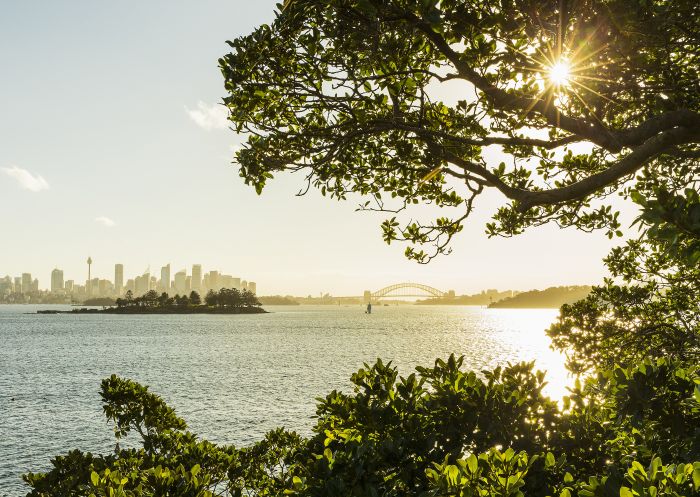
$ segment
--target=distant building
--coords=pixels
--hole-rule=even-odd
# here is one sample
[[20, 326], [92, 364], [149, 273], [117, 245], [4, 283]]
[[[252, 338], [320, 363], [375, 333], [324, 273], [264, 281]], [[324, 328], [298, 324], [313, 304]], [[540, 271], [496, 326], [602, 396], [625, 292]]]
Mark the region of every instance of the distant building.
[[174, 279], [174, 289], [175, 293], [182, 295], [186, 293], [186, 280], [187, 278], [186, 271], [182, 270], [175, 274]]
[[240, 288], [241, 291], [248, 290], [248, 283], [246, 280], [242, 280], [244, 281], [241, 281]]
[[196, 264], [192, 266], [191, 283], [191, 289], [198, 292], [201, 292], [202, 286], [202, 268], [200, 264]]
[[167, 293], [170, 292], [171, 274], [170, 268], [170, 264], [166, 264], [168, 265], [161, 267], [161, 271], [160, 290]]
[[51, 284], [50, 288], [52, 293], [58, 293], [64, 291], [64, 274], [62, 270], [56, 268], [52, 271], [51, 276]]
[[14, 279], [14, 283], [13, 292], [18, 293], [22, 293], [22, 278], [20, 277], [15, 277]]
[[5, 278], [0, 279], [0, 295], [6, 295], [12, 293], [13, 286], [12, 279], [11, 277], [7, 276], [3, 277]]
[[64, 284], [64, 289], [66, 292], [67, 293], [73, 293], [74, 289], [74, 280], [66, 280]]
[[110, 296], [113, 292], [113, 285], [111, 281], [104, 279], [99, 279], [98, 282], [99, 296], [102, 297]]
[[135, 280], [133, 279], [128, 279], [126, 283], [124, 288], [125, 292], [124, 293], [131, 291], [133, 295], [134, 293], [135, 295]]
[[38, 279], [35, 278], [31, 284], [31, 291], [34, 292], [38, 292], [39, 290], [39, 283]]
[[31, 291], [32, 291], [32, 278], [31, 273], [23, 273], [21, 277], [21, 292], [23, 293], [27, 293]]
[[151, 274], [147, 273], [141, 276], [136, 276], [134, 284], [135, 287], [133, 292], [135, 296], [140, 296], [144, 294], [149, 291], [150, 281], [150, 275]]
[[257, 294], [257, 287], [256, 282], [253, 282], [249, 281], [248, 284], [248, 291], [254, 294]]
[[124, 286], [124, 269], [123, 264], [115, 264], [115, 273], [114, 282], [115, 292], [117, 296], [121, 296], [123, 294]]
[[219, 280], [219, 272], [217, 271], [210, 271], [209, 274], [209, 282], [208, 287], [210, 290], [217, 291], [221, 289], [220, 283]]
[[237, 277], [236, 277], [232, 279], [232, 288], [237, 288], [235, 289], [241, 290], [241, 279]]

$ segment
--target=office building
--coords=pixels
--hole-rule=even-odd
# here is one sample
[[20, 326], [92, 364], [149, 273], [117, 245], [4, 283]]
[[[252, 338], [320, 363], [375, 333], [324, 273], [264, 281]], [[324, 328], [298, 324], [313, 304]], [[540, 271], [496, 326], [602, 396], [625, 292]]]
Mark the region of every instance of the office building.
[[117, 296], [121, 296], [123, 294], [124, 280], [124, 269], [123, 264], [115, 264], [115, 277], [114, 282], [115, 292]]
[[257, 286], [255, 282], [248, 282], [248, 291], [254, 294], [257, 294]]
[[56, 268], [52, 271], [51, 276], [51, 292], [55, 293], [58, 292], [62, 292], [64, 289], [64, 275], [62, 270]]
[[176, 294], [182, 295], [186, 293], [186, 279], [187, 277], [185, 269], [176, 273], [174, 277], [174, 290]]
[[32, 291], [32, 278], [30, 273], [23, 273], [21, 277], [21, 292], [23, 293], [27, 293], [31, 291]]
[[219, 272], [217, 271], [210, 271], [209, 274], [208, 289], [215, 291], [217, 291], [221, 289], [219, 278]]
[[171, 275], [170, 264], [166, 264], [168, 265], [161, 267], [161, 274], [159, 290], [163, 292], [169, 293], [171, 288]]
[[149, 273], [145, 273], [145, 274], [141, 276], [137, 276], [135, 279], [135, 283], [134, 296], [141, 296], [149, 291], [150, 287], [151, 277]]
[[192, 266], [191, 283], [191, 289], [198, 292], [201, 292], [202, 286], [202, 268], [200, 264], [196, 264]]

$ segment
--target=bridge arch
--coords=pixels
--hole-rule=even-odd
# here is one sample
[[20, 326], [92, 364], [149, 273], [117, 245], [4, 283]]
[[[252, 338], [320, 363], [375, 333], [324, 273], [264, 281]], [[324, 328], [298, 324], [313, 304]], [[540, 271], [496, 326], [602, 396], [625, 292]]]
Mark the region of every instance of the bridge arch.
[[365, 292], [365, 298], [371, 298], [373, 301], [383, 297], [393, 296], [400, 297], [442, 297], [448, 295], [449, 292], [442, 291], [425, 284], [410, 282], [404, 282], [387, 286], [374, 292]]

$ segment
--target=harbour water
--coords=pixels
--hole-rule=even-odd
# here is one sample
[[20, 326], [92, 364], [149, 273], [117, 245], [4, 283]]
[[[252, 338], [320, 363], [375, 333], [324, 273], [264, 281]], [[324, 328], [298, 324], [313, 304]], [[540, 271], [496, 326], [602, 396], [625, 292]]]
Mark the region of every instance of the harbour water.
[[451, 352], [465, 356], [465, 365], [476, 371], [519, 360], [537, 360], [538, 369], [548, 370], [547, 394], [560, 399], [569, 383], [561, 355], [551, 350], [544, 330], [556, 319], [556, 309], [510, 310], [455, 306], [375, 306], [371, 315], [365, 314], [363, 306], [317, 306], [269, 307], [269, 315], [36, 315], [37, 308], [68, 309], [64, 306], [5, 306], [0, 306], [0, 497], [24, 495], [27, 490], [19, 477], [23, 472], [47, 470], [50, 458], [76, 448], [101, 453], [113, 448], [112, 433], [103, 416], [99, 394], [100, 380], [114, 373], [145, 383], [172, 405], [194, 432], [214, 442], [247, 445], [257, 440], [267, 431], [280, 425], [307, 435], [314, 423], [315, 399], [334, 389], [350, 390], [349, 376], [366, 362], [373, 362], [377, 357], [394, 362], [402, 373], [410, 373], [416, 365], [432, 365], [436, 357], [446, 358]]

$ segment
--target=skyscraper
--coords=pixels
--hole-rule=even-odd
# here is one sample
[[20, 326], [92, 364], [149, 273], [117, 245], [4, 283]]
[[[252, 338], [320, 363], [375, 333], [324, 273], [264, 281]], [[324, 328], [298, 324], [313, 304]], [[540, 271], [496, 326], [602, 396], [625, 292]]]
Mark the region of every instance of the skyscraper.
[[161, 267], [161, 273], [160, 290], [166, 293], [170, 291], [171, 282], [170, 277], [170, 264], [166, 264], [168, 265]]
[[209, 274], [209, 289], [215, 291], [217, 291], [221, 289], [219, 278], [219, 272], [217, 271], [210, 271]]
[[121, 296], [123, 292], [124, 277], [123, 276], [123, 264], [115, 264], [115, 273], [114, 282], [115, 292], [117, 296]]
[[51, 292], [60, 292], [64, 290], [64, 275], [62, 270], [56, 268], [52, 271], [51, 276]]
[[145, 273], [145, 274], [141, 276], [137, 276], [135, 280], [135, 287], [134, 292], [135, 296], [141, 296], [149, 291], [150, 282], [150, 278], [151, 278], [149, 273]]
[[191, 289], [198, 292], [201, 292], [202, 284], [202, 268], [200, 264], [196, 264], [192, 266], [191, 285]]
[[29, 293], [32, 289], [32, 278], [31, 273], [23, 273], [22, 275], [21, 288], [22, 293]]
[[187, 277], [185, 269], [181, 271], [176, 273], [174, 277], [174, 290], [177, 294], [182, 295], [186, 293], [186, 279]]
[[249, 280], [248, 285], [248, 291], [254, 294], [257, 294], [257, 289], [256, 282], [250, 282]]

